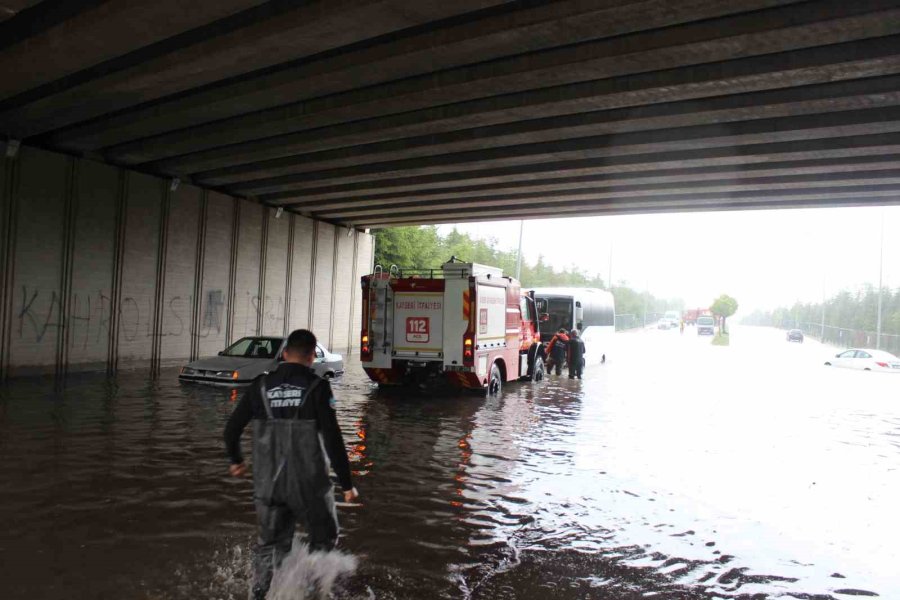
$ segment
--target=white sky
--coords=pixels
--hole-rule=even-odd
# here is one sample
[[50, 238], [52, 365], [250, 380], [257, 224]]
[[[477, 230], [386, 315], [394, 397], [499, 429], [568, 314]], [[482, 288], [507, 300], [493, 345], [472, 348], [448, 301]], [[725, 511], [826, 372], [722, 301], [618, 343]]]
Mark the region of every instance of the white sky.
[[[589, 273], [598, 273], [607, 281], [611, 252], [613, 280], [649, 290], [657, 296], [682, 297], [689, 305], [706, 306], [722, 292], [736, 297], [742, 312], [788, 304], [796, 300], [821, 301], [824, 289], [829, 296], [844, 287], [854, 288], [866, 282], [878, 285], [881, 219], [884, 214], [884, 286], [900, 287], [900, 207], [879, 207], [637, 215], [524, 221], [523, 257], [532, 264], [540, 254], [555, 267], [577, 266]], [[456, 229], [480, 238], [496, 238], [501, 248], [514, 250], [518, 245], [519, 221], [455, 224]], [[450, 231], [455, 225], [441, 225], [441, 234]]]

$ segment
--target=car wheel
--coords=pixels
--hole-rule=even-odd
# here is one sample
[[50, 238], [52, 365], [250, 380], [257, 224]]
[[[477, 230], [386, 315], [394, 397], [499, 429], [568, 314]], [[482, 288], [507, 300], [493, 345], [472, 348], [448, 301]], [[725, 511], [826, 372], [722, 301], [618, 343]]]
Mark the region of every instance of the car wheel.
[[329, 380], [333, 379], [334, 375], [334, 373], [332, 372], [327, 372], [323, 377], [324, 379]]
[[490, 396], [498, 396], [502, 389], [502, 379], [499, 367], [494, 363], [491, 368], [489, 380], [486, 392]]
[[864, 371], [871, 371], [871, 368], [864, 368]]
[[533, 366], [531, 380], [535, 382], [541, 382], [544, 378], [544, 363], [543, 358], [537, 357]]
[[825, 362], [824, 365], [827, 366], [831, 366], [833, 365], [829, 362]]

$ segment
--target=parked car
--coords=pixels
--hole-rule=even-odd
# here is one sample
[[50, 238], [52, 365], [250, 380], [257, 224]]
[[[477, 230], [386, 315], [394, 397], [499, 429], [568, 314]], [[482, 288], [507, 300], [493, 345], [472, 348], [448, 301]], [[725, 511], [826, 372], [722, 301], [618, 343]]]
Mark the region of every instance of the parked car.
[[[261, 374], [276, 370], [287, 338], [281, 337], [258, 336], [260, 337], [243, 337], [214, 357], [197, 360], [183, 366], [178, 378], [182, 381], [208, 383], [220, 385], [240, 385], [249, 383]], [[343, 374], [343, 361], [341, 355], [330, 352], [320, 344], [316, 347], [316, 356], [313, 368], [318, 375], [325, 378], [332, 378]]]
[[670, 320], [664, 317], [659, 319], [658, 318], [657, 327], [659, 329], [669, 329], [671, 325]]
[[900, 359], [888, 352], [880, 350], [866, 349], [849, 349], [835, 355], [824, 363], [827, 366], [831, 366], [869, 371], [893, 372], [900, 374]]
[[803, 343], [804, 339], [804, 336], [802, 331], [798, 329], [792, 329], [787, 332], [787, 341], [792, 342], [796, 341], [797, 342]]

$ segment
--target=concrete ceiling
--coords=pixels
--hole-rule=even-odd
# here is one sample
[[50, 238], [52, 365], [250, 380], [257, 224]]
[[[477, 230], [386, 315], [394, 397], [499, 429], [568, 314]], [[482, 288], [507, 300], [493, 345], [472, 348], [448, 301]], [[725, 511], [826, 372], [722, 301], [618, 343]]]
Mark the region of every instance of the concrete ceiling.
[[100, 0], [0, 0], [0, 134], [27, 144], [90, 157], [276, 205], [344, 225], [364, 227], [496, 219], [654, 212], [897, 203], [900, 193], [900, 0], [555, 0], [339, 0], [303, 1], [219, 0], [211, 2]]

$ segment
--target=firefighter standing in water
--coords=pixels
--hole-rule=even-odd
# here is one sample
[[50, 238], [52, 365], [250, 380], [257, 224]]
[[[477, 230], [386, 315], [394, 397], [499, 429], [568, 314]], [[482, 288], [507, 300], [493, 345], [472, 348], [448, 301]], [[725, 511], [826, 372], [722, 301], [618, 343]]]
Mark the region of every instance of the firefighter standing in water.
[[560, 328], [550, 341], [547, 347], [547, 355], [549, 358], [547, 362], [547, 369], [549, 373], [555, 371], [556, 375], [561, 375], [563, 363], [565, 362], [567, 351], [567, 346], [569, 339], [564, 328]]
[[572, 329], [569, 335], [569, 341], [567, 345], [567, 354], [569, 378], [575, 378], [582, 379], [584, 364], [585, 344], [578, 335], [578, 329]]
[[258, 524], [258, 541], [253, 560], [253, 599], [264, 599], [271, 584], [273, 572], [291, 549], [295, 524], [298, 520], [305, 530], [310, 551], [328, 551], [335, 547], [339, 531], [329, 470], [329, 458], [342, 487], [344, 500], [350, 502], [359, 496], [352, 484], [349, 462], [335, 411], [335, 400], [328, 382], [318, 377], [312, 369], [317, 341], [313, 333], [307, 330], [296, 330], [290, 334], [278, 370], [257, 379], [244, 394], [227, 423], [224, 435], [227, 451], [231, 461], [230, 474], [236, 477], [244, 475], [246, 468], [240, 448], [240, 436], [247, 424], [253, 420], [254, 498]]

